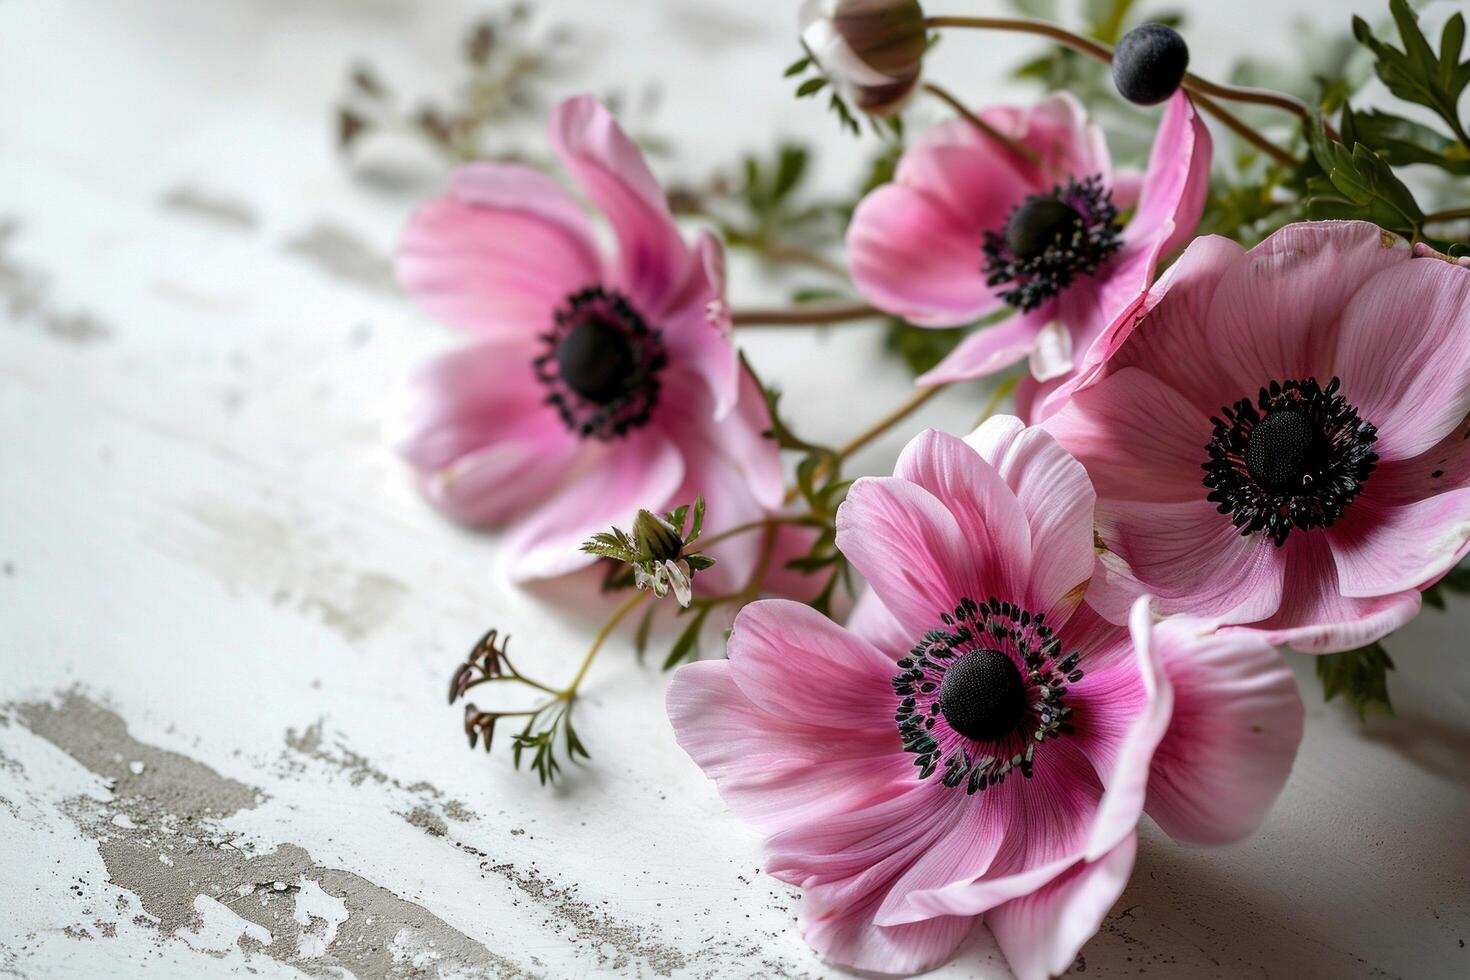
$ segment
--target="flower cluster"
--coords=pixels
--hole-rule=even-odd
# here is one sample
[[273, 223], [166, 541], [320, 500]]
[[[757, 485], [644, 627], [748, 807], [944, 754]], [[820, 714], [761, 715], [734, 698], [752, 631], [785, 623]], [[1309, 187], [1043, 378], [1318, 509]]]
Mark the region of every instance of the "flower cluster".
[[[451, 702], [479, 684], [520, 683], [548, 698], [527, 710], [465, 708], [465, 733], [488, 749], [498, 719], [525, 717], [513, 744], [545, 781], [557, 777], [556, 751], [588, 757], [570, 718], [591, 661], [623, 620], [647, 601], [635, 642], [641, 655], [669, 593], [684, 624], [664, 664], [679, 665], [666, 699], [674, 736], [738, 815], [766, 834], [766, 872], [802, 890], [802, 934], [824, 958], [857, 969], [907, 974], [940, 964], [982, 920], [1022, 980], [1063, 973], [1128, 883], [1142, 817], [1190, 845], [1238, 840], [1257, 828], [1288, 778], [1304, 728], [1304, 705], [1278, 647], [1320, 655], [1326, 693], [1386, 701], [1384, 640], [1450, 584], [1470, 548], [1470, 251], [1431, 231], [1470, 213], [1423, 211], [1393, 170], [1407, 161], [1457, 172], [1470, 144], [1453, 106], [1470, 79], [1452, 20], [1436, 56], [1403, 0], [1391, 2], [1405, 51], [1355, 27], [1391, 92], [1437, 111], [1449, 131], [1344, 107], [1337, 127], [1295, 96], [1223, 86], [1192, 75], [1182, 34], [1160, 23], [1121, 32], [1127, 4], [1099, 39], [1031, 20], [927, 16], [917, 0], [807, 0], [799, 12], [801, 96], [824, 90], [850, 130], [866, 114], [884, 147], [859, 200], [794, 207], [806, 155], [784, 148], [772, 170], [748, 158], [745, 189], [665, 192], [608, 108], [584, 95], [553, 110], [551, 148], [612, 233], [604, 249], [578, 203], [550, 176], [520, 163], [472, 162], [410, 220], [398, 254], [398, 276], [423, 309], [474, 338], [429, 366], [406, 455], [429, 502], [462, 523], [510, 530], [503, 549], [518, 581], [566, 576], [600, 563], [602, 591], [627, 591], [567, 687], [543, 685], [515, 669], [493, 630], [454, 672]], [[799, 437], [735, 342], [738, 328], [881, 318], [905, 350], [945, 335], [909, 400], [838, 447]], [[1075, 92], [1057, 91], [1030, 105], [971, 106], [923, 75], [935, 33], [966, 28], [1040, 34], [1099, 64], [1122, 100], [1155, 108], [1150, 150], [1116, 165], [1098, 118]], [[913, 436], [889, 477], [847, 478], [847, 459], [947, 387], [1000, 375], [982, 424], [964, 439], [930, 429]], [[726, 298], [727, 245], [832, 277], [821, 301], [784, 309], [739, 308]], [[1209, 115], [1254, 153], [1260, 187], [1231, 187], [1213, 173]], [[1225, 100], [1261, 103], [1301, 118], [1285, 146], [1223, 107]], [[699, 639], [717, 608], [734, 616], [724, 659], [698, 660]], [[922, 93], [955, 114], [908, 140], [901, 119]], [[812, 229], [835, 214], [844, 218], [845, 265]], [[718, 227], [687, 241], [670, 202]], [[1009, 391], [1015, 414], [993, 415]]]

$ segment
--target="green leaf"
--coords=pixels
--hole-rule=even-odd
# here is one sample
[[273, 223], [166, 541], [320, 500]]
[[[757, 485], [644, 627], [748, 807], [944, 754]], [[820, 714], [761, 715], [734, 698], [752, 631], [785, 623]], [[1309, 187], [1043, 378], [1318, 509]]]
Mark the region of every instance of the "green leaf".
[[801, 98], [813, 96], [828, 84], [827, 79], [823, 77], [819, 76], [804, 81], [796, 90], [796, 97]]
[[1470, 141], [1459, 119], [1458, 105], [1461, 94], [1470, 83], [1470, 61], [1460, 61], [1465, 35], [1464, 15], [1458, 12], [1448, 20], [1441, 37], [1441, 50], [1437, 55], [1419, 27], [1417, 15], [1405, 0], [1390, 0], [1390, 9], [1404, 47], [1399, 49], [1377, 38], [1366, 21], [1359, 17], [1353, 19], [1353, 36], [1375, 54], [1375, 72], [1395, 96], [1431, 109], [1445, 121], [1463, 146], [1470, 150]]
[[914, 376], [919, 376], [937, 365], [956, 348], [966, 335], [965, 328], [934, 329], [918, 327], [896, 317], [888, 321], [883, 338], [883, 346], [885, 351], [901, 359]]
[[700, 495], [694, 500], [692, 522], [686, 540], [696, 539], [701, 535], [705, 511], [705, 498]]
[[1308, 177], [1308, 214], [1314, 218], [1356, 218], [1369, 221], [1410, 238], [1420, 238], [1424, 215], [1409, 190], [1381, 157], [1363, 143], [1355, 142], [1350, 151], [1344, 143], [1327, 138], [1323, 121], [1319, 114], [1312, 122], [1309, 132], [1313, 161], [1326, 179]]
[[1403, 166], [1413, 164], [1428, 164], [1460, 176], [1470, 175], [1470, 150], [1426, 125], [1380, 110], [1356, 113], [1345, 107], [1344, 136], [1350, 130], [1356, 139], [1372, 148], [1391, 166]]
[[1393, 713], [1386, 682], [1388, 671], [1395, 669], [1391, 658], [1381, 644], [1375, 642], [1367, 646], [1344, 652], [1324, 655], [1316, 658], [1316, 672], [1322, 684], [1325, 701], [1332, 701], [1341, 693], [1361, 719], [1365, 719], [1368, 710], [1377, 707], [1388, 713]]
[[699, 637], [706, 617], [712, 607], [707, 606], [698, 610], [692, 617], [672, 647], [662, 666], [663, 671], [669, 670], [684, 660], [698, 658]]
[[646, 651], [654, 616], [658, 608], [657, 604], [651, 604], [645, 612], [641, 619], [634, 636], [633, 642], [636, 657], [641, 664]]
[[812, 63], [812, 59], [808, 56], [804, 56], [791, 64], [784, 70], [783, 77], [792, 77], [800, 74], [809, 68]]

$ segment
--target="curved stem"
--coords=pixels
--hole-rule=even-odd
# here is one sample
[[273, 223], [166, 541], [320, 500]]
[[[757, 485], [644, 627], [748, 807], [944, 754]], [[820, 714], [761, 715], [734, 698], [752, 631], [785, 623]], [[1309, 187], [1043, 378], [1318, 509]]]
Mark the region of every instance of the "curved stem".
[[686, 553], [695, 547], [704, 548], [755, 530], [783, 525], [794, 525], [821, 526], [823, 522], [810, 515], [775, 515], [769, 517], [739, 525], [710, 536], [697, 538], [687, 542], [684, 549]]
[[[1311, 110], [1299, 100], [1287, 95], [1213, 83], [1186, 72], [1182, 85], [1201, 108], [1215, 116], [1227, 127], [1283, 164], [1294, 166], [1299, 162], [1214, 101], [1209, 96], [1270, 105], [1284, 109], [1304, 119], [1311, 118]], [[1048, 38], [1106, 64], [1112, 64], [1112, 50], [1104, 44], [1047, 22], [1020, 18], [938, 16], [926, 18], [926, 26], [934, 28], [949, 27], [997, 30], [1032, 34]]]
[[824, 325], [886, 316], [880, 309], [864, 303], [843, 304], [814, 304], [810, 306], [781, 309], [737, 309], [730, 312], [733, 325], [743, 327]]
[[923, 90], [941, 100], [983, 134], [1033, 163], [1041, 163], [1040, 156], [1032, 149], [1004, 135], [971, 111], [953, 94], [935, 83], [925, 81], [922, 86]]
[[[837, 450], [832, 457], [814, 468], [812, 476], [813, 481], [819, 480], [834, 465], [839, 464], [866, 446], [896, 424], [906, 418], [942, 391], [948, 385], [938, 385], [920, 388], [910, 397], [886, 415], [853, 438]], [[798, 491], [793, 488], [787, 492], [786, 502], [791, 504], [796, 498]]]
[[1424, 216], [1423, 224], [1460, 220], [1470, 218], [1470, 208], [1456, 208], [1429, 213]]
[[617, 626], [651, 594], [646, 591], [640, 590], [615, 611], [599, 630], [594, 639], [576, 674], [566, 689], [557, 693], [557, 700], [570, 701], [575, 695], [593, 660], [606, 640]]

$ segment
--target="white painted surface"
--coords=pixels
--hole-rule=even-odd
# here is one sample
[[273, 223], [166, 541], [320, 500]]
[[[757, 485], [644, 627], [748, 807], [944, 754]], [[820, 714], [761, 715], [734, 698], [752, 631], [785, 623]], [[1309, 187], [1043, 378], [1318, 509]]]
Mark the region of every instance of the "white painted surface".
[[[405, 373], [456, 339], [412, 309], [378, 271], [417, 192], [393, 196], [352, 181], [330, 149], [328, 111], [350, 58], [367, 55], [395, 81], [445, 86], [444, 65], [472, 3], [12, 0], [0, 12], [0, 510], [0, 850], [0, 971], [32, 976], [256, 974], [287, 977], [341, 965], [346, 945], [391, 970], [489, 975], [754, 977], [830, 975], [793, 929], [793, 891], [759, 875], [759, 847], [674, 744], [662, 715], [663, 678], [618, 641], [593, 668], [579, 720], [595, 759], [554, 792], [511, 770], [505, 753], [470, 754], [442, 692], [454, 660], [487, 624], [513, 633], [522, 660], [549, 676], [570, 672], [602, 611], [509, 587], [497, 567], [497, 540], [449, 527], [419, 502], [391, 448], [402, 432]], [[1191, 852], [1147, 832], [1132, 885], [1084, 957], [1089, 976], [1458, 977], [1470, 971], [1470, 662], [1464, 647], [1470, 607], [1461, 601], [1394, 637], [1396, 717], [1361, 726], [1318, 696], [1304, 661], [1310, 721], [1296, 776], [1259, 836], [1239, 847]], [[821, 142], [830, 179], [845, 180], [856, 164], [825, 113], [789, 100], [790, 2], [551, 0], [547, 20], [586, 21], [583, 67], [560, 88], [633, 91], [655, 79], [669, 90], [655, 124], [682, 147], [662, 172], [692, 176], [764, 139], [763, 127]], [[753, 337], [752, 356], [787, 387], [789, 409], [816, 437], [836, 439], [902, 396], [905, 382], [862, 331]], [[1196, 65], [1217, 71], [1238, 51], [1287, 54], [1290, 11], [1347, 16], [1297, 1], [1194, 5]], [[163, 871], [282, 868], [276, 881], [185, 879], [191, 923], [170, 933], [140, 900], [132, 847]], [[938, 71], [990, 91], [1024, 46], [1009, 39], [951, 39]], [[982, 930], [938, 977], [1007, 977]], [[979, 396], [948, 394], [921, 421], [959, 430], [977, 413]], [[736, 302], [779, 298], [748, 268], [736, 269]], [[274, 916], [280, 949], [235, 939], [261, 932], [245, 915]], [[907, 433], [894, 433], [859, 462], [884, 470]], [[114, 759], [101, 745], [121, 738], [87, 702], [105, 705], [129, 730]], [[228, 205], [218, 214], [164, 203], [184, 191]], [[333, 275], [317, 259], [324, 241], [357, 261]], [[223, 792], [233, 801], [224, 820], [200, 812]], [[980, 11], [997, 5], [954, 0], [946, 8]]]

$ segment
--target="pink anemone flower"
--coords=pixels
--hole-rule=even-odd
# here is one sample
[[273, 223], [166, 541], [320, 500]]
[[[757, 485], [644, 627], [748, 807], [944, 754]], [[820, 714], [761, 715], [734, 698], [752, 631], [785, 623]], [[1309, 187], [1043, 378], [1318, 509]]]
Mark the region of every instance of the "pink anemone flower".
[[[669, 509], [704, 494], [711, 531], [754, 520], [781, 503], [783, 480], [761, 393], [739, 365], [730, 337], [721, 247], [708, 233], [688, 247], [675, 226], [663, 193], [640, 154], [607, 110], [591, 96], [563, 101], [552, 114], [551, 139], [559, 159], [612, 226], [616, 252], [604, 256], [579, 206], [549, 178], [522, 166], [485, 163], [463, 167], [454, 173], [448, 194], [429, 203], [412, 218], [402, 239], [396, 268], [408, 292], [432, 315], [475, 336], [475, 344], [438, 359], [422, 376], [418, 418], [404, 450], [430, 500], [453, 519], [479, 526], [515, 525], [512, 573], [520, 580], [562, 575], [592, 562], [577, 546], [592, 533], [612, 525], [629, 526], [638, 508]], [[746, 535], [721, 545], [712, 578], [736, 577], [754, 560], [758, 535]]]
[[1152, 291], [1142, 316], [1100, 344], [1110, 356], [1045, 427], [1087, 467], [1098, 493], [1099, 534], [1163, 611], [1182, 611], [1315, 653], [1349, 650], [1383, 637], [1418, 613], [1422, 592], [1470, 551], [1470, 423], [1470, 270], [1431, 255], [1416, 258], [1407, 243], [1369, 223], [1334, 221], [1289, 225], [1248, 251], [1218, 236], [1196, 240]]
[[1144, 175], [1114, 173], [1103, 135], [1071, 94], [1055, 94], [1028, 110], [1001, 106], [978, 111], [979, 118], [1033, 154], [1024, 157], [960, 118], [929, 129], [905, 152], [893, 181], [869, 194], [857, 208], [847, 234], [849, 262], [858, 291], [872, 304], [922, 327], [963, 326], [1010, 306], [1015, 314], [966, 338], [942, 363], [918, 380], [924, 385], [986, 376], [1028, 357], [1033, 383], [1048, 383], [1047, 395], [1091, 362], [1093, 341], [1142, 301], [1161, 258], [1188, 242], [1203, 210], [1211, 155], [1210, 135], [1182, 91], [1169, 101]]
[[1144, 808], [1169, 834], [1193, 842], [1233, 841], [1255, 827], [1284, 783], [1302, 733], [1303, 711], [1292, 676], [1270, 646], [1250, 637], [1205, 637], [1190, 620], [1152, 621], [1145, 600], [1136, 601], [1130, 629], [1110, 624], [1081, 600], [1094, 573], [1093, 492], [1082, 467], [1041, 430], [997, 417], [963, 440], [929, 430], [902, 453], [894, 477], [858, 479], [838, 515], [838, 545], [871, 585], [845, 630], [806, 606], [782, 600], [756, 602], [739, 613], [724, 661], [699, 662], [679, 669], [666, 699], [676, 737], [738, 815], [766, 834], [766, 871], [803, 891], [800, 924], [807, 942], [829, 960], [866, 970], [909, 973], [943, 962], [982, 915], [1018, 976], [1029, 980], [1065, 970], [1123, 889], [1134, 861], [1136, 825]]

